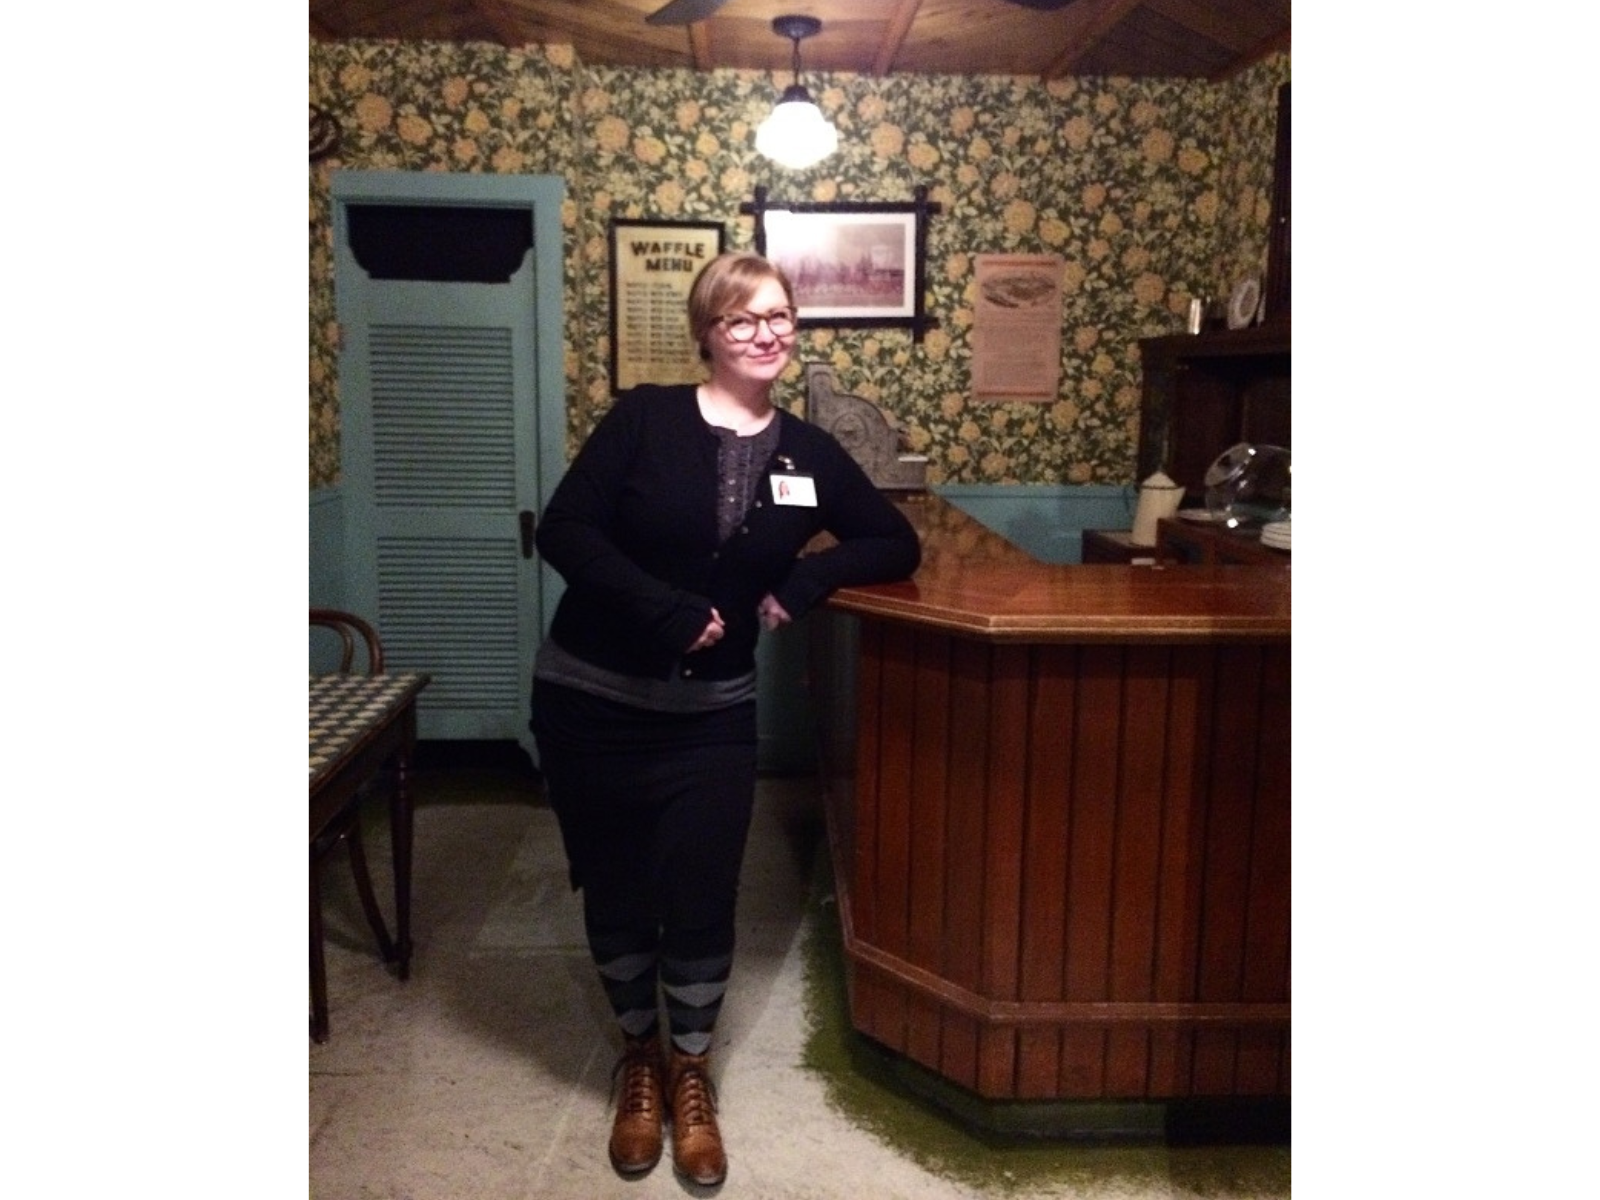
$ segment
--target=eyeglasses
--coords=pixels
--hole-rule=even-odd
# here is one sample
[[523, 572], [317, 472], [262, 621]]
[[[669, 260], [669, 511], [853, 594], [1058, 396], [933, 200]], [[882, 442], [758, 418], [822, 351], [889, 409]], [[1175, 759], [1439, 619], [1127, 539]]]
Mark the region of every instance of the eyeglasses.
[[762, 314], [746, 312], [728, 314], [719, 319], [729, 340], [742, 343], [752, 341], [755, 337], [760, 323], [764, 321], [771, 335], [776, 338], [783, 338], [793, 335], [796, 327], [796, 314], [793, 309], [785, 307]]

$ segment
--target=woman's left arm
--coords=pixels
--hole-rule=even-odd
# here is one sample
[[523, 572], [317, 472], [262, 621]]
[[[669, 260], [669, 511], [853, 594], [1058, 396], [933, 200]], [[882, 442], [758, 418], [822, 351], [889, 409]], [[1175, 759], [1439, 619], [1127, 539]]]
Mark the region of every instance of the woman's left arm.
[[893, 505], [850, 455], [830, 438], [815, 475], [822, 528], [838, 539], [836, 545], [798, 558], [784, 581], [770, 593], [790, 618], [797, 620], [837, 588], [897, 581], [910, 577], [920, 564], [922, 547], [906, 515]]

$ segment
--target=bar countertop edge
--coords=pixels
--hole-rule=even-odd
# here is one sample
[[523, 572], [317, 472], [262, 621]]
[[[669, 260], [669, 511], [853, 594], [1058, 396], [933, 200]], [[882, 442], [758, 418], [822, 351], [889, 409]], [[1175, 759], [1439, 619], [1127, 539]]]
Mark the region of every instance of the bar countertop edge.
[[826, 602], [829, 608], [862, 616], [897, 620], [995, 642], [1196, 642], [1288, 640], [1290, 633], [1290, 570], [1287, 566], [1059, 564], [1042, 563], [943, 498], [928, 492], [893, 498], [915, 527], [922, 544], [922, 564], [911, 580], [889, 584], [841, 588]]

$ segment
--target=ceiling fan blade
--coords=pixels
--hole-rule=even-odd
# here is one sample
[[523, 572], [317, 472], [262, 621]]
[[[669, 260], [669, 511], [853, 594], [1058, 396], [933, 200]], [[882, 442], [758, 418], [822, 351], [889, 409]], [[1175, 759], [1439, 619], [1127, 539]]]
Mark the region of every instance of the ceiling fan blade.
[[645, 22], [654, 25], [686, 25], [703, 20], [711, 16], [725, 4], [727, 0], [671, 0], [665, 6], [647, 16]]
[[1045, 11], [1057, 11], [1074, 2], [1074, 0], [1008, 0], [1011, 3], [1036, 10]]

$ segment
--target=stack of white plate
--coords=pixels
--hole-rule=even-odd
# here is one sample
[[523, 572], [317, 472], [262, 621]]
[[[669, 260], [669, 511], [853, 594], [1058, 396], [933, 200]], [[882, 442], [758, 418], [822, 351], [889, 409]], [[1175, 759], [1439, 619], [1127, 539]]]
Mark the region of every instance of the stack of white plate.
[[1287, 551], [1291, 549], [1291, 523], [1289, 519], [1266, 523], [1262, 528], [1260, 538], [1262, 545]]

